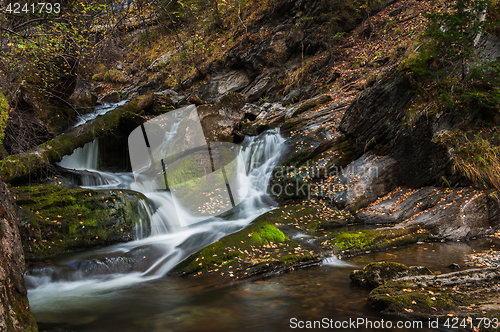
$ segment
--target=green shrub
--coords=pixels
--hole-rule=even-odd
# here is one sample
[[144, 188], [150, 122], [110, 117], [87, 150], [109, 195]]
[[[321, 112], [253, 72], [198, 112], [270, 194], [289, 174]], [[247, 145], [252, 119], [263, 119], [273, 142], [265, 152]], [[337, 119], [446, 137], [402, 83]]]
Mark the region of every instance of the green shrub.
[[5, 134], [5, 129], [7, 121], [9, 117], [9, 106], [8, 102], [6, 98], [2, 92], [0, 92], [0, 144], [3, 139]]

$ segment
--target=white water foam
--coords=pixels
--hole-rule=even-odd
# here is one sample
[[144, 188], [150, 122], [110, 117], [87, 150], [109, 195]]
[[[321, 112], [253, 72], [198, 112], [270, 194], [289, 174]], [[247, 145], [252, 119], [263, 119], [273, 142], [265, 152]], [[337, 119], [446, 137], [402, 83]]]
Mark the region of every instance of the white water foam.
[[[83, 253], [66, 261], [59, 262], [60, 266], [53, 269], [65, 269], [65, 277], [51, 278], [31, 272], [26, 275], [32, 286], [28, 293], [30, 303], [35, 310], [40, 306], [64, 306], [87, 297], [103, 296], [111, 289], [115, 289], [162, 277], [187, 256], [227, 235], [243, 228], [257, 217], [273, 208], [272, 201], [266, 192], [272, 171], [278, 160], [284, 139], [279, 134], [277, 130], [273, 130], [256, 137], [246, 137], [241, 148], [244, 164], [238, 166], [238, 176], [241, 183], [247, 185], [248, 196], [224, 218], [219, 216], [197, 223], [197, 220], [190, 220], [191, 227], [181, 227], [178, 218], [195, 218], [185, 211], [174, 211], [174, 203], [169, 192], [154, 191], [146, 186], [134, 182], [132, 173], [109, 173], [96, 171], [99, 165], [86, 161], [97, 154], [97, 144], [94, 142], [64, 159], [60, 166], [95, 172], [113, 181], [106, 184], [84, 183], [85, 187], [98, 189], [109, 188], [131, 189], [143, 193], [149, 200], [142, 206], [149, 214], [152, 235], [141, 239], [145, 225], [139, 224], [135, 231], [137, 240]], [[125, 257], [122, 261], [132, 257], [139, 250], [150, 250], [156, 258], [150, 261], [148, 265], [138, 271], [133, 268], [127, 273], [112, 273], [116, 270], [112, 265], [114, 260], [98, 259], [94, 257]], [[81, 266], [83, 262], [92, 262], [98, 265], [98, 273], [87, 275], [78, 268], [74, 268], [72, 272], [66, 272], [75, 266]]]

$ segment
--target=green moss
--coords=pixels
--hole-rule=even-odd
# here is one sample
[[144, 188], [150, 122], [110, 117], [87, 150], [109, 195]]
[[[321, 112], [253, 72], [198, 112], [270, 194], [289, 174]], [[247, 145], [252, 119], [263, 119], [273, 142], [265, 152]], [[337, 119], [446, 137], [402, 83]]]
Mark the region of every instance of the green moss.
[[[14, 297], [12, 304], [11, 308], [13, 309], [15, 316], [17, 320], [24, 329], [24, 331], [29, 332], [37, 332], [38, 328], [34, 317], [29, 307], [28, 298], [24, 295], [19, 294]], [[14, 331], [9, 328], [13, 326], [12, 318], [8, 314], [8, 318], [10, 321], [7, 327], [7, 331]]]
[[417, 226], [406, 228], [389, 229], [381, 230], [373, 230], [351, 231], [335, 234], [332, 237], [330, 241], [336, 251], [350, 255], [358, 254], [365, 251], [378, 250], [385, 250], [393, 247], [397, 247], [418, 242], [418, 241], [426, 239], [428, 235], [424, 232]]
[[251, 238], [254, 242], [256, 244], [260, 245], [264, 245], [268, 244], [272, 242], [276, 243], [280, 242], [284, 242], [288, 237], [275, 226], [271, 224], [263, 224], [258, 231], [252, 234]]
[[233, 274], [239, 278], [254, 274], [258, 274], [268, 269], [283, 267], [289, 267], [299, 263], [317, 259], [314, 254], [304, 249], [296, 242], [291, 240], [279, 229], [272, 222], [279, 220], [280, 215], [273, 210], [259, 217], [248, 227], [240, 231], [227, 236], [195, 253], [176, 266], [169, 274], [174, 275], [196, 275], [204, 273], [213, 273], [225, 275]]
[[7, 100], [2, 92], [0, 92], [0, 143], [1, 143], [4, 137], [5, 128], [7, 121], [9, 117], [9, 105]]
[[131, 240], [135, 226], [142, 218], [145, 222], [148, 218], [140, 213], [139, 202], [144, 196], [128, 191], [97, 191], [85, 189], [69, 189], [52, 185], [45, 185], [33, 187], [15, 187], [12, 191], [17, 193], [17, 203], [21, 208], [23, 223], [20, 228], [26, 259], [37, 259], [76, 250]]
[[395, 280], [388, 283], [375, 289], [370, 293], [368, 301], [370, 305], [378, 309], [388, 312], [392, 312], [403, 313], [410, 309], [420, 312], [429, 313], [433, 313], [437, 311], [450, 310], [456, 306], [469, 305], [474, 301], [471, 300], [467, 301], [465, 295], [453, 291], [453, 290], [440, 287], [428, 287], [423, 290], [411, 283]]

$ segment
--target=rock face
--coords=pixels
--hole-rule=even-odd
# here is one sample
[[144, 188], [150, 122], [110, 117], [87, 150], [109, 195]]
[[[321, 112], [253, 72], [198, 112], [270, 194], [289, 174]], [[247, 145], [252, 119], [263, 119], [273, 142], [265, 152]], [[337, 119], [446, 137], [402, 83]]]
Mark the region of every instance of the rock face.
[[415, 88], [408, 77], [401, 75], [394, 78], [386, 78], [379, 81], [369, 90], [356, 98], [346, 111], [339, 128], [346, 136], [350, 140], [353, 160], [370, 151], [378, 155], [388, 155], [395, 160], [395, 165], [390, 170], [395, 183], [414, 187], [423, 186], [439, 179], [449, 171], [450, 157], [447, 150], [442, 146], [432, 141], [438, 132], [458, 127], [459, 123], [452, 123], [454, 119], [435, 118], [429, 119], [422, 115], [412, 126], [401, 123], [415, 94]]
[[246, 96], [236, 93], [229, 93], [224, 96], [216, 103], [212, 105], [200, 105], [197, 109], [207, 142], [212, 142], [223, 141], [227, 142], [233, 140], [233, 131], [239, 128], [240, 122], [244, 120], [245, 113], [242, 109], [246, 102]]
[[384, 195], [391, 190], [394, 180], [393, 176], [394, 172], [393, 168], [397, 162], [387, 155], [382, 157], [366, 154], [361, 157], [352, 163], [340, 173], [339, 178], [347, 189], [346, 191], [339, 193], [336, 197], [336, 204], [345, 205], [354, 210], [364, 207], [373, 202], [379, 197]]
[[251, 79], [248, 75], [245, 70], [235, 70], [224, 73], [222, 73], [212, 78], [209, 83], [202, 87], [198, 92], [199, 95], [202, 100], [205, 100], [210, 103], [215, 101], [222, 96], [230, 92], [240, 92], [251, 83]]
[[23, 277], [24, 267], [24, 255], [18, 228], [20, 219], [13, 198], [6, 185], [0, 181], [0, 240], [1, 244], [0, 249], [0, 331], [38, 331], [37, 325], [29, 307], [27, 296], [27, 292]]
[[488, 235], [493, 233], [500, 228], [500, 221], [499, 217], [500, 205], [497, 200], [486, 192], [469, 188], [445, 188], [425, 187], [420, 189], [398, 188], [375, 202], [371, 205], [359, 211], [357, 217], [369, 224], [394, 224], [401, 223], [395, 227], [401, 227], [416, 224], [430, 231], [432, 235], [442, 239], [453, 240], [461, 240]]

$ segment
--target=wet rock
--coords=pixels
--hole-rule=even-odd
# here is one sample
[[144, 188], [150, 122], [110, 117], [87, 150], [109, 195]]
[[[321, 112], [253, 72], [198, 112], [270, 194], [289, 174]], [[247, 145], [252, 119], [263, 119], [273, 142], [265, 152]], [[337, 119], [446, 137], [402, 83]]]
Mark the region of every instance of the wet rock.
[[[271, 211], [262, 215], [252, 222], [250, 226], [238, 232], [229, 235], [211, 244], [191, 255], [169, 272], [170, 276], [195, 276], [208, 274], [233, 279], [242, 279], [257, 275], [264, 276], [274, 275], [300, 267], [307, 266], [319, 262], [319, 258], [311, 251], [291, 239], [275, 226], [274, 222], [279, 220], [280, 216]], [[202, 233], [200, 239], [205, 239]], [[197, 237], [192, 241], [198, 241]]]
[[353, 210], [357, 210], [368, 205], [378, 199], [377, 198], [386, 194], [391, 190], [394, 182], [394, 168], [396, 164], [395, 160], [387, 156], [382, 157], [366, 154], [350, 164], [342, 170], [339, 176], [340, 180], [347, 189], [343, 192], [338, 193], [335, 199], [336, 204], [343, 206], [347, 206]]
[[[126, 190], [104, 190], [98, 191], [86, 189], [70, 189], [52, 185], [42, 185], [34, 187], [16, 187], [17, 203], [21, 207], [22, 219], [20, 229], [23, 246], [27, 259], [36, 260], [55, 255], [121, 242], [127, 242], [138, 236], [147, 236], [149, 231], [149, 221], [147, 212], [142, 208], [141, 201], [147, 199], [141, 194]], [[144, 234], [136, 234], [136, 225], [141, 226], [137, 230], [143, 229]]]
[[113, 91], [103, 96], [101, 100], [102, 103], [115, 103], [119, 102], [121, 97], [119, 92], [117, 91]]
[[96, 105], [97, 101], [97, 97], [92, 88], [91, 84], [84, 81], [78, 79], [74, 90], [72, 94], [68, 98], [68, 102], [79, 108], [85, 109], [89, 111]]
[[240, 92], [246, 88], [252, 81], [248, 75], [245, 70], [234, 70], [228, 72], [219, 74], [211, 78], [210, 82], [197, 90], [197, 92], [203, 100], [210, 102], [208, 103], [214, 102], [222, 96], [230, 92]]
[[225, 141], [227, 142], [232, 140], [233, 131], [238, 128], [245, 115], [243, 108], [246, 102], [246, 98], [244, 95], [237, 93], [229, 93], [221, 98], [218, 102], [212, 105], [202, 105], [197, 108], [200, 119], [206, 138], [208, 142]]
[[1, 244], [0, 249], [0, 330], [21, 332], [28, 331], [38, 331], [34, 317], [29, 307], [27, 292], [23, 276], [25, 265], [25, 260], [20, 236], [18, 226], [20, 222], [19, 212], [11, 193], [4, 183], [0, 181], [0, 240]]
[[359, 285], [369, 288], [375, 288], [385, 284], [391, 280], [405, 276], [430, 275], [434, 275], [429, 269], [420, 266], [418, 267], [414, 266], [408, 267], [403, 264], [392, 262], [375, 262], [367, 265], [361, 270], [355, 270], [351, 272], [349, 276], [352, 282]]
[[450, 269], [454, 269], [458, 270], [462, 268], [458, 265], [459, 264], [453, 263], [448, 266]]
[[[404, 276], [390, 281], [372, 290], [368, 298], [368, 304], [377, 309], [385, 312], [398, 314], [412, 319], [419, 320], [437, 319], [442, 324], [451, 317], [459, 321], [465, 320], [469, 317], [478, 317], [487, 318], [491, 320], [498, 317], [498, 296], [500, 277], [500, 270], [496, 268], [486, 268], [484, 269], [474, 269], [438, 275]], [[465, 331], [462, 326], [460, 330]], [[477, 321], [473, 321], [475, 326]]]
[[398, 224], [397, 227], [405, 227], [412, 224], [417, 224], [428, 230], [435, 236], [441, 239], [456, 240], [463, 240], [492, 234], [500, 228], [500, 221], [495, 217], [499, 205], [498, 201], [488, 199], [488, 193], [470, 188], [459, 188], [447, 189], [432, 187], [425, 187], [420, 189], [398, 188], [357, 213], [358, 218], [369, 224], [384, 224], [389, 223]]

